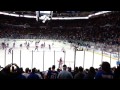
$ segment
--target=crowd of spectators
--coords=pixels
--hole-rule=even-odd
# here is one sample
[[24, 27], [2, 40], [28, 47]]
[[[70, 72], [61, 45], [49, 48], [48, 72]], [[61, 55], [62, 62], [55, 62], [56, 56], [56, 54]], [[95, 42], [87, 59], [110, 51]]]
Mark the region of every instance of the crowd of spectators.
[[61, 69], [56, 69], [55, 65], [54, 65], [51, 67], [46, 71], [40, 71], [39, 69], [33, 68], [32, 69], [26, 68], [25, 71], [20, 67], [16, 64], [14, 63], [10, 64], [5, 67], [1, 69], [0, 74], [0, 79], [120, 79], [120, 65], [119, 65], [116, 67], [111, 68], [110, 64], [107, 62], [103, 62], [100, 66], [99, 68], [90, 67], [89, 69], [84, 69], [84, 68], [80, 66], [81, 67], [75, 67], [75, 69], [73, 70], [71, 70], [71, 67], [67, 67], [67, 65], [63, 65], [63, 68]]

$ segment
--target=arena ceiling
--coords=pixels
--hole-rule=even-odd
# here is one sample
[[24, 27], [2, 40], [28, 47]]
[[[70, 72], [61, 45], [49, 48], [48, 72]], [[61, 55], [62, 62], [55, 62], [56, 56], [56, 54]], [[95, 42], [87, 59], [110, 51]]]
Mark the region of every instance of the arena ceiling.
[[[14, 17], [1, 14], [0, 15], [0, 24], [2, 25], [9, 26], [13, 26], [17, 27], [15, 26], [19, 27], [17, 26], [22, 27], [39, 27], [46, 26], [46, 24], [48, 25], [48, 23], [45, 24], [44, 24], [41, 22], [36, 22], [36, 15], [36, 11], [0, 11], [1, 12], [5, 12], [11, 14], [11, 13], [14, 14], [18, 14], [18, 16], [18, 17]], [[49, 25], [53, 24], [52, 26], [62, 26], [62, 24], [64, 25], [65, 23], [65, 26], [68, 22], [68, 24], [73, 23], [78, 23], [78, 22], [82, 24], [84, 21], [78, 20], [79, 21], [73, 20], [71, 21], [73, 22], [66, 21], [68, 20], [64, 21], [59, 20], [61, 21], [59, 21], [55, 20], [55, 18], [59, 17], [63, 18], [68, 17], [72, 18], [73, 17], [85, 17], [87, 16], [96, 14], [95, 18], [97, 16], [99, 15], [95, 13], [101, 12], [103, 11], [53, 11], [53, 17], [54, 19], [52, 19], [52, 23], [49, 23], [50, 24]], [[24, 15], [30, 15], [35, 17], [30, 19], [28, 18], [22, 18], [22, 16], [26, 16]], [[86, 23], [89, 21], [85, 21]], [[19, 15], [21, 16], [20, 18]], [[106, 15], [105, 13], [104, 15]]]

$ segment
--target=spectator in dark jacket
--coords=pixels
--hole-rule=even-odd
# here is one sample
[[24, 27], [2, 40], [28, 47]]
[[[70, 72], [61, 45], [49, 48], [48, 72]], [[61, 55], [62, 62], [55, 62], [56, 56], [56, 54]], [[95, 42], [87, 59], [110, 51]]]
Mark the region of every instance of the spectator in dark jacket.
[[115, 68], [114, 75], [114, 79], [120, 79], [120, 64], [117, 68], [116, 70]]
[[60, 79], [73, 79], [73, 78], [72, 74], [68, 71], [67, 70], [67, 66], [65, 65], [63, 65], [63, 71], [62, 71], [59, 73], [57, 78]]
[[90, 68], [87, 75], [86, 74], [85, 79], [94, 79], [95, 77], [95, 73], [96, 75], [95, 69], [92, 67], [90, 67]]
[[33, 68], [32, 71], [28, 77], [28, 79], [40, 79], [38, 75], [36, 73], [36, 68]]
[[79, 67], [79, 71], [76, 75], [75, 73], [74, 79], [84, 79], [85, 75], [83, 71], [83, 68], [81, 67]]
[[113, 74], [111, 70], [110, 64], [107, 62], [103, 62], [101, 66], [101, 70], [98, 71], [95, 76], [95, 79], [113, 79]]

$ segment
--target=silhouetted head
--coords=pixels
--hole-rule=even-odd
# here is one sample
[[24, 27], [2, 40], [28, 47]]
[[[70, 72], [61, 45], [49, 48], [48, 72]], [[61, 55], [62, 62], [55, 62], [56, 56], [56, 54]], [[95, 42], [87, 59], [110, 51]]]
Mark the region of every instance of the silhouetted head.
[[47, 69], [49, 70], [50, 71], [51, 71], [51, 67]]
[[19, 74], [22, 74], [23, 72], [23, 68], [19, 68], [18, 71]]
[[57, 72], [60, 72], [60, 69], [58, 67]]
[[68, 71], [71, 72], [72, 71], [70, 66], [69, 68], [68, 66]]
[[66, 70], [67, 69], [67, 65], [63, 65], [63, 70]]
[[53, 71], [55, 69], [55, 65], [53, 65], [52, 67]]
[[32, 71], [32, 73], [36, 73], [36, 68], [33, 68]]
[[94, 67], [90, 67], [89, 71], [93, 73], [95, 73], [95, 71]]
[[107, 62], [103, 62], [101, 66], [103, 71], [107, 72], [108, 74], [111, 70], [111, 68], [109, 63]]
[[83, 69], [80, 65], [79, 70], [79, 72], [83, 72]]
[[78, 67], [75, 67], [74, 72], [78, 72], [79, 71]]
[[25, 73], [29, 73], [29, 68], [26, 68], [25, 71]]

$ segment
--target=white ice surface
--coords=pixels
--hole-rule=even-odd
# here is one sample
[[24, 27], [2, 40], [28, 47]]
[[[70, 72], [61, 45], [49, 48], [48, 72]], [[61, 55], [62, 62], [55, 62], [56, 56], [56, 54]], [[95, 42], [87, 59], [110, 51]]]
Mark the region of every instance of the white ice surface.
[[[35, 68], [42, 70], [40, 71], [47, 70], [48, 70], [48, 68], [55, 64], [57, 69], [58, 65], [58, 61], [62, 56], [63, 62], [65, 58], [65, 64], [70, 67], [74, 68], [74, 52], [73, 47], [71, 50], [70, 48], [70, 44], [64, 44], [63, 42], [48, 40], [40, 40], [38, 51], [34, 51], [35, 47], [35, 41], [39, 41], [39, 40], [31, 39], [21, 39], [17, 40], [16, 39], [15, 44], [16, 44], [14, 49], [13, 50], [13, 62], [18, 64], [19, 67], [20, 65], [20, 51], [21, 49], [21, 66], [24, 69], [28, 67], [28, 68], [37, 67]], [[99, 68], [99, 66], [101, 63], [102, 55], [95, 52], [94, 55], [94, 64], [92, 64], [93, 60], [93, 53], [90, 51], [85, 51], [85, 59], [84, 56], [84, 51], [77, 51], [76, 54], [76, 66], [83, 66], [83, 60], [84, 62], [84, 68], [89, 68], [93, 65], [95, 68]], [[3, 67], [8, 64], [12, 63], [12, 54], [8, 54], [8, 48], [6, 51], [6, 59], [5, 58], [5, 50], [2, 50], [1, 45], [0, 46], [0, 65]], [[5, 40], [5, 42], [10, 44], [9, 47], [12, 47], [14, 40], [10, 39], [10, 40], [1, 39], [0, 42], [1, 43]], [[113, 59], [112, 57], [111, 61], [111, 65], [112, 67], [116, 66], [116, 63], [117, 59]], [[27, 41], [30, 43], [30, 47], [28, 51], [24, 45], [25, 41]], [[103, 61], [107, 61], [110, 62], [110, 57], [103, 56]], [[45, 41], [46, 47], [43, 49], [41, 49], [40, 46], [41, 43], [44, 43]], [[66, 51], [66, 55], [60, 50], [64, 47]], [[50, 51], [48, 48], [49, 43], [52, 46], [51, 49]], [[19, 44], [23, 44], [23, 48], [20, 49]], [[32, 55], [32, 49], [33, 51], [33, 58]], [[53, 41], [54, 43], [53, 47], [52, 45]], [[32, 63], [32, 59], [33, 61], [33, 66]], [[43, 64], [43, 60], [44, 58], [44, 62]], [[29, 42], [32, 41], [34, 42]], [[55, 57], [55, 62], [54, 60]], [[44, 63], [44, 68], [43, 66]], [[54, 52], [55, 50], [55, 54]], [[44, 54], [44, 56], [42, 55]], [[6, 61], [5, 63], [5, 59]], [[43, 52], [44, 50], [44, 53]]]

